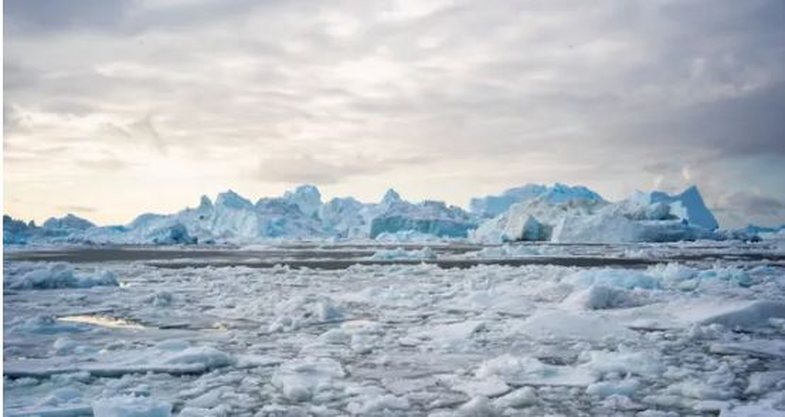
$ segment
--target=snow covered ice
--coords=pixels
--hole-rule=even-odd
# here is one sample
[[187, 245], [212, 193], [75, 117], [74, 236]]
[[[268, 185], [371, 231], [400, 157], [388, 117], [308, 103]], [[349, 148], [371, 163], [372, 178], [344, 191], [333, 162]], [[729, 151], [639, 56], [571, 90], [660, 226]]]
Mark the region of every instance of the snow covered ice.
[[[209, 251], [198, 248], [184, 251], [190, 258], [169, 262], [178, 252], [167, 248], [147, 249], [146, 259], [127, 259], [133, 249], [38, 250], [34, 249], [6, 251], [5, 276], [4, 369], [5, 415], [185, 416], [376, 415], [392, 416], [689, 415], [782, 415], [785, 411], [785, 254], [777, 243], [731, 241], [690, 243], [558, 246], [550, 243], [485, 246], [434, 241], [417, 247], [410, 243], [307, 246], [275, 243]], [[358, 263], [344, 268], [296, 267], [298, 259], [348, 259]], [[247, 257], [268, 257], [277, 267], [234, 266]], [[217, 266], [201, 258], [222, 256], [230, 260]], [[629, 259], [629, 266], [606, 266], [606, 260]], [[569, 260], [595, 259], [590, 266], [570, 266]], [[462, 269], [438, 266], [451, 259], [462, 261]], [[105, 258], [120, 252], [125, 258], [109, 260], [87, 256], [101, 252]], [[517, 259], [516, 266], [501, 265], [502, 259]]]

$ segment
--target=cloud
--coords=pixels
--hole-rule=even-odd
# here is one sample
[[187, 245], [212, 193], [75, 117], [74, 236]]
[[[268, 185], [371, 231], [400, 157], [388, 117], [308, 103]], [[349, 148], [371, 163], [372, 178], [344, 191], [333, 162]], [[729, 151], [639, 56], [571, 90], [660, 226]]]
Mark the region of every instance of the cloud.
[[256, 177], [263, 180], [291, 184], [298, 184], [307, 183], [319, 185], [329, 185], [341, 182], [349, 178], [358, 176], [377, 175], [397, 168], [424, 162], [425, 158], [412, 157], [408, 158], [383, 160], [365, 157], [359, 155], [347, 160], [332, 161], [328, 159], [315, 157], [310, 154], [302, 154], [296, 157], [282, 156], [263, 159], [256, 173]]
[[124, 170], [133, 165], [113, 155], [105, 155], [100, 157], [88, 158], [80, 158], [75, 161], [78, 166], [82, 168], [87, 168], [90, 170], [97, 172], [115, 172]]
[[736, 192], [723, 198], [722, 202], [725, 207], [731, 207], [736, 210], [739, 210], [750, 216], [758, 216], [776, 218], [785, 214], [785, 203], [781, 200], [767, 196], [746, 192]]
[[[161, 178], [175, 178], [197, 196], [205, 176], [225, 190], [239, 183], [268, 184], [312, 182], [368, 195], [393, 184], [405, 193], [428, 189], [430, 197], [460, 200], [529, 181], [585, 183], [613, 199], [652, 184], [674, 191], [690, 182], [698, 183], [708, 201], [716, 202], [755, 183], [763, 195], [785, 201], [781, 166], [785, 164], [785, 123], [780, 114], [785, 105], [785, 43], [785, 9], [778, 0], [661, 2], [606, 1], [598, 3], [570, 0], [553, 2], [455, 1], [384, 2], [351, 0], [315, 2], [287, 1], [65, 1], [37, 2], [14, 0], [6, 2], [5, 73], [6, 158], [14, 161], [11, 182], [33, 178], [54, 188], [83, 174], [78, 165], [110, 173], [130, 189], [147, 190], [151, 184], [167, 185]], [[740, 201], [734, 198], [720, 205], [741, 218], [752, 212]], [[66, 147], [61, 154], [39, 154], [40, 149]], [[100, 201], [99, 190], [84, 191]], [[755, 166], [773, 167], [766, 173]]]
[[76, 213], [93, 213], [99, 211], [94, 207], [85, 206], [71, 205], [64, 206], [58, 206], [58, 209], [62, 211], [67, 213], [71, 212]]

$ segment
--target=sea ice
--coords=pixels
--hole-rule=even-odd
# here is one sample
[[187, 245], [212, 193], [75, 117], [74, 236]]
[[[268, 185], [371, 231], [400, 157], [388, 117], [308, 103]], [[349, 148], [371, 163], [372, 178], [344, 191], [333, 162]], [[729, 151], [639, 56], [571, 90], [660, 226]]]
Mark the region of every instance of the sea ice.
[[81, 288], [87, 288], [97, 286], [118, 286], [118, 282], [114, 273], [110, 271], [104, 271], [91, 275], [81, 273], [77, 274], [73, 267], [66, 263], [52, 263], [38, 267], [34, 267], [24, 272], [20, 271], [14, 274], [6, 274], [6, 287], [10, 289], [19, 290], [46, 289]]
[[171, 413], [172, 405], [166, 402], [145, 397], [123, 396], [103, 399], [97, 401], [93, 403], [93, 413], [94, 417], [170, 417]]

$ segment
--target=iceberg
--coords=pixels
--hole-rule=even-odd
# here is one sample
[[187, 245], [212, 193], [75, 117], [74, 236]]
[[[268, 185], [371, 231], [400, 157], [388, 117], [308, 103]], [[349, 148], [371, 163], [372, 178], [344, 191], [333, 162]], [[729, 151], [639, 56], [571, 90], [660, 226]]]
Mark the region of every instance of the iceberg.
[[34, 232], [36, 227], [34, 222], [26, 223], [20, 220], [14, 219], [7, 215], [3, 215], [3, 244], [22, 244], [26, 243]]
[[321, 220], [323, 228], [327, 234], [340, 238], [348, 238], [362, 236], [366, 227], [365, 225], [366, 221], [363, 215], [363, 211], [366, 206], [359, 201], [351, 197], [344, 198], [335, 198], [320, 207], [318, 215]]
[[69, 213], [63, 217], [59, 218], [50, 218], [44, 222], [42, 228], [49, 231], [72, 231], [85, 230], [96, 226], [92, 222]]
[[573, 187], [558, 183], [550, 187], [538, 184], [529, 184], [519, 187], [512, 188], [505, 191], [501, 194], [471, 199], [469, 204], [471, 213], [477, 216], [486, 218], [498, 216], [508, 210], [513, 204], [525, 202], [533, 200], [538, 197], [546, 199], [552, 203], [556, 203], [574, 199], [603, 201], [602, 197], [595, 192], [583, 186], [575, 186]]
[[713, 239], [725, 239], [726, 235], [716, 232], [718, 225], [713, 215], [705, 205], [697, 188], [692, 186], [680, 194], [670, 195], [658, 191], [647, 193], [637, 192], [627, 199], [614, 203], [607, 202], [595, 193], [576, 187], [561, 186], [546, 189], [540, 196], [512, 205], [506, 212], [483, 222], [471, 236], [473, 240], [488, 243], [499, 243], [511, 241], [548, 241], [566, 243], [669, 242], [684, 240]]
[[713, 230], [718, 229], [719, 225], [715, 217], [706, 206], [703, 199], [696, 186], [692, 185], [681, 193], [676, 195], [672, 195], [659, 191], [653, 191], [649, 193], [636, 193], [633, 198], [640, 200], [643, 204], [648, 206], [655, 205], [659, 203], [667, 204], [670, 208], [670, 213], [680, 220], [686, 221], [690, 224], [702, 227], [709, 230]]
[[283, 199], [295, 204], [304, 215], [309, 216], [316, 215], [322, 205], [321, 194], [315, 186], [306, 184], [298, 187], [292, 192], [288, 191], [284, 194]]
[[489, 243], [499, 243], [507, 241], [520, 241], [524, 240], [539, 241], [546, 241], [551, 240], [553, 229], [567, 214], [586, 216], [595, 212], [599, 207], [603, 207], [609, 204], [598, 195], [582, 187], [572, 187], [558, 184], [551, 188], [544, 188], [542, 193], [534, 198], [514, 204], [506, 211], [498, 216], [483, 222], [472, 235], [473, 240]]
[[374, 215], [370, 223], [370, 237], [375, 238], [383, 233], [392, 234], [404, 231], [411, 231], [443, 237], [467, 237], [470, 230], [476, 228], [476, 223], [467, 212], [457, 206], [448, 206], [443, 202], [427, 200], [416, 204], [405, 201], [393, 190], [388, 190], [378, 207], [373, 208], [379, 213]]
[[268, 240], [371, 239], [383, 241], [423, 241], [465, 239], [483, 243], [498, 243], [520, 241], [544, 241], [574, 243], [665, 242], [704, 239], [733, 239], [752, 240], [756, 235], [739, 231], [718, 230], [717, 221], [694, 186], [679, 194], [671, 195], [658, 191], [637, 192], [624, 201], [608, 202], [597, 193], [583, 186], [571, 186], [557, 183], [551, 186], [532, 184], [507, 190], [498, 195], [472, 199], [470, 211], [438, 201], [409, 202], [393, 189], [389, 189], [378, 203], [364, 203], [351, 197], [334, 198], [324, 203], [319, 189], [312, 185], [302, 185], [277, 197], [262, 197], [254, 203], [233, 190], [228, 190], [217, 195], [214, 201], [202, 195], [197, 206], [169, 214], [143, 213], [126, 225], [100, 226], [72, 214], [59, 218], [50, 218], [41, 227], [4, 216], [3, 242], [7, 244], [43, 243], [180, 245], [221, 243], [252, 244]]

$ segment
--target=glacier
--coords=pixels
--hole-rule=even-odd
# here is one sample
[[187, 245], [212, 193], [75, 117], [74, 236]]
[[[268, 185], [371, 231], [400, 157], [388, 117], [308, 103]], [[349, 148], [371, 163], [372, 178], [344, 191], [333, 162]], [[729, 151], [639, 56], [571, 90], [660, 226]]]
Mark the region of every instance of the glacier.
[[276, 197], [262, 197], [254, 203], [231, 189], [218, 194], [214, 201], [203, 195], [197, 206], [169, 214], [143, 213], [126, 225], [100, 226], [72, 214], [47, 220], [40, 226], [4, 216], [4, 244], [132, 244], [175, 245], [204, 244], [250, 244], [273, 240], [327, 241], [338, 240], [374, 240], [388, 242], [404, 242], [442, 240], [463, 240], [482, 243], [498, 243], [520, 241], [537, 241], [573, 243], [667, 242], [685, 240], [749, 239], [757, 235], [756, 229], [720, 230], [718, 222], [703, 200], [697, 187], [693, 186], [678, 194], [671, 195], [660, 191], [636, 192], [624, 201], [610, 202], [585, 186], [531, 184], [509, 189], [500, 194], [471, 199], [468, 211], [439, 201], [409, 202], [390, 188], [377, 203], [364, 203], [352, 197], [337, 197], [325, 202], [317, 186], [301, 185]]

